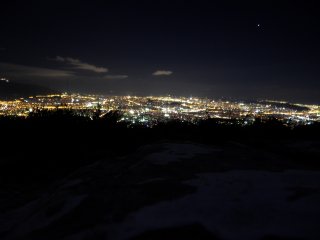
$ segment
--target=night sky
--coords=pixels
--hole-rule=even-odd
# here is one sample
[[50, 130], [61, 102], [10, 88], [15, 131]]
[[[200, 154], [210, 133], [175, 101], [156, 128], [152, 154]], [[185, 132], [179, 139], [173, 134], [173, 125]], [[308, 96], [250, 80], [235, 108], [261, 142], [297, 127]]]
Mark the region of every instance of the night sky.
[[219, 98], [255, 99], [259, 98], [285, 100], [296, 102], [320, 103], [320, 15], [315, 1], [201, 1], [177, 1], [173, 0], [125, 1], [121, 0], [107, 1], [11, 1], [1, 2], [0, 13], [0, 74], [14, 82], [39, 85], [64, 91], [110, 94], [163, 95], [167, 94]]

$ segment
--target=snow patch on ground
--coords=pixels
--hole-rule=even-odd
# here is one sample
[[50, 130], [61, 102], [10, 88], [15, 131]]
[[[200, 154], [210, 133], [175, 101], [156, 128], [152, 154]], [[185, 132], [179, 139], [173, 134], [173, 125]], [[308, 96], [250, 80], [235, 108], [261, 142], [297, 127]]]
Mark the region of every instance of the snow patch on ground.
[[[221, 173], [199, 174], [199, 178], [187, 182], [187, 184], [198, 187], [198, 192], [176, 200], [163, 202], [155, 205], [146, 207], [132, 214], [122, 223], [108, 228], [112, 239], [127, 239], [149, 230], [153, 230], [196, 223], [202, 224], [210, 231], [217, 233], [223, 239], [242, 239], [255, 240], [267, 236], [273, 236], [309, 239], [320, 239], [320, 233], [319, 229], [320, 223], [319, 217], [320, 213], [320, 173], [309, 171], [287, 171], [282, 173], [255, 171], [232, 171]], [[308, 195], [303, 189], [313, 189]]]
[[168, 164], [172, 162], [178, 162], [184, 159], [190, 159], [197, 156], [199, 154], [210, 154], [214, 152], [221, 151], [222, 151], [222, 149], [216, 148], [212, 148], [204, 145], [188, 144], [175, 144], [169, 143], [171, 144], [164, 144], [161, 146], [165, 149], [164, 150], [149, 154], [144, 159], [154, 164], [159, 165], [164, 165]]
[[[6, 224], [7, 231], [14, 228], [14, 232], [8, 236], [9, 237], [5, 239], [14, 239], [20, 236], [24, 236], [38, 229], [44, 228], [48, 226], [55, 221], [58, 220], [81, 204], [86, 197], [85, 195], [73, 196], [61, 196], [59, 193], [58, 196], [46, 197], [40, 200], [34, 201], [21, 208], [16, 210], [9, 215], [9, 221]], [[48, 208], [51, 208], [55, 210], [48, 214]], [[20, 218], [20, 223], [15, 221]]]

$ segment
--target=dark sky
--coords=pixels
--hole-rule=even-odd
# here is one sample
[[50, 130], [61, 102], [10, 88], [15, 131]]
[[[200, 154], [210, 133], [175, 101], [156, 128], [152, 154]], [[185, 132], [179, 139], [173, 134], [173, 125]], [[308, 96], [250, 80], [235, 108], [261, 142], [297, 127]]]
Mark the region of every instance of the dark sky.
[[320, 103], [320, 28], [319, 13], [315, 1], [213, 1], [179, 1], [171, 0], [127, 1], [121, 0], [107, 1], [19, 1], [12, 0], [0, 3], [0, 74], [14, 81], [41, 85], [56, 89], [109, 94], [135, 94], [139, 95], [164, 94], [203, 96], [216, 98], [225, 97], [245, 99], [261, 98]]

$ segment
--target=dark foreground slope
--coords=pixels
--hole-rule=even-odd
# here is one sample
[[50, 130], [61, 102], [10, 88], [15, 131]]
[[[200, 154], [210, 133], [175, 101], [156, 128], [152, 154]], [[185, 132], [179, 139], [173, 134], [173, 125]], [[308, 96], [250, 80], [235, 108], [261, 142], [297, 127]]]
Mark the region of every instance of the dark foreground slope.
[[320, 155], [319, 126], [302, 127], [293, 130], [276, 123], [260, 124], [245, 128], [232, 126], [220, 126], [208, 121], [197, 126], [171, 123], [153, 129], [131, 128], [116, 123], [113, 118], [92, 121], [68, 116], [61, 117], [35, 118], [26, 120], [10, 119], [1, 120], [2, 137], [1, 142], [0, 195], [0, 239], [7, 239], [275, 239], [319, 239], [320, 189]]

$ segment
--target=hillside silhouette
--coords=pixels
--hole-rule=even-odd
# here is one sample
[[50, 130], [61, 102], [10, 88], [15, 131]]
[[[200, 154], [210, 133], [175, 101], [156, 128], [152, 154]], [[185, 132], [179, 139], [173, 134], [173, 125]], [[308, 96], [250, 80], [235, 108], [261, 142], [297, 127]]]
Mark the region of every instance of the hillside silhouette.
[[[216, 119], [203, 120], [196, 124], [176, 121], [163, 122], [152, 128], [118, 121], [122, 118], [121, 112], [113, 111], [103, 115], [97, 110], [87, 112], [80, 116], [71, 110], [57, 110], [53, 111], [35, 110], [27, 118], [13, 117], [0, 117], [1, 141], [0, 178], [0, 235], [7, 239], [71, 239], [78, 235], [77, 239], [158, 239], [157, 236], [179, 239], [225, 239], [224, 227], [237, 232], [237, 217], [234, 212], [225, 211], [233, 225], [224, 225], [222, 218], [221, 228], [210, 227], [210, 222], [215, 221], [213, 212], [218, 211], [207, 199], [221, 205], [220, 209], [239, 208], [232, 204], [228, 207], [228, 194], [237, 199], [244, 199], [242, 205], [261, 194], [260, 190], [266, 184], [265, 194], [270, 194], [271, 198], [257, 199], [254, 204], [244, 206], [249, 209], [255, 204], [271, 204], [270, 214], [276, 214], [280, 197], [278, 188], [273, 185], [274, 181], [288, 191], [287, 202], [306, 201], [310, 195], [316, 200], [320, 188], [317, 184], [319, 178], [320, 162], [319, 141], [320, 125], [316, 124], [291, 128], [273, 118], [268, 121], [256, 120], [254, 124], [247, 126], [236, 125], [233, 120], [223, 121]], [[292, 219], [301, 224], [302, 236], [320, 236], [315, 227], [317, 220], [308, 227], [304, 225], [305, 219], [299, 215], [299, 211], [292, 210]], [[204, 193], [196, 188], [194, 184], [187, 184], [188, 181], [196, 181], [203, 178], [207, 185], [198, 182], [200, 188], [212, 185], [212, 189], [218, 192], [225, 203], [212, 199], [211, 191]], [[243, 225], [249, 229], [253, 228], [252, 223], [260, 218], [252, 213], [262, 214], [259, 208], [250, 212], [244, 212], [242, 217], [249, 220]], [[180, 208], [183, 204], [200, 205], [194, 210], [186, 211], [188, 221], [179, 218], [184, 214]], [[245, 189], [255, 195], [246, 197], [237, 190], [242, 181], [251, 183]], [[261, 229], [262, 237], [268, 237], [268, 231], [274, 227], [272, 219], [268, 214], [266, 224], [272, 224], [265, 230]], [[142, 214], [140, 219], [133, 223], [130, 219], [131, 214]], [[303, 171], [312, 171], [315, 175], [309, 181]], [[144, 208], [154, 206], [153, 213], [150, 217]], [[312, 203], [314, 210], [310, 218], [319, 212], [319, 208]], [[284, 229], [292, 226], [288, 218], [283, 224]], [[304, 179], [304, 185], [300, 185], [292, 179]], [[169, 219], [176, 219], [172, 225], [163, 224]], [[230, 193], [225, 192], [229, 185], [234, 187]], [[134, 230], [128, 227], [132, 224], [137, 224]], [[275, 238], [283, 235], [279, 232], [275, 232]], [[201, 211], [209, 211], [205, 218]], [[158, 216], [157, 221], [151, 220], [152, 216]], [[215, 185], [217, 181], [222, 181], [223, 185]], [[307, 228], [316, 232], [307, 232]], [[166, 213], [168, 207], [173, 209]], [[287, 194], [286, 190], [280, 190]]]
[[27, 84], [15, 82], [10, 82], [0, 81], [0, 95], [2, 100], [13, 99], [15, 99], [23, 97], [27, 97], [35, 95], [39, 95], [44, 94], [42, 95], [49, 94], [58, 93], [58, 91], [53, 90], [46, 87], [38, 86], [40, 85]]

